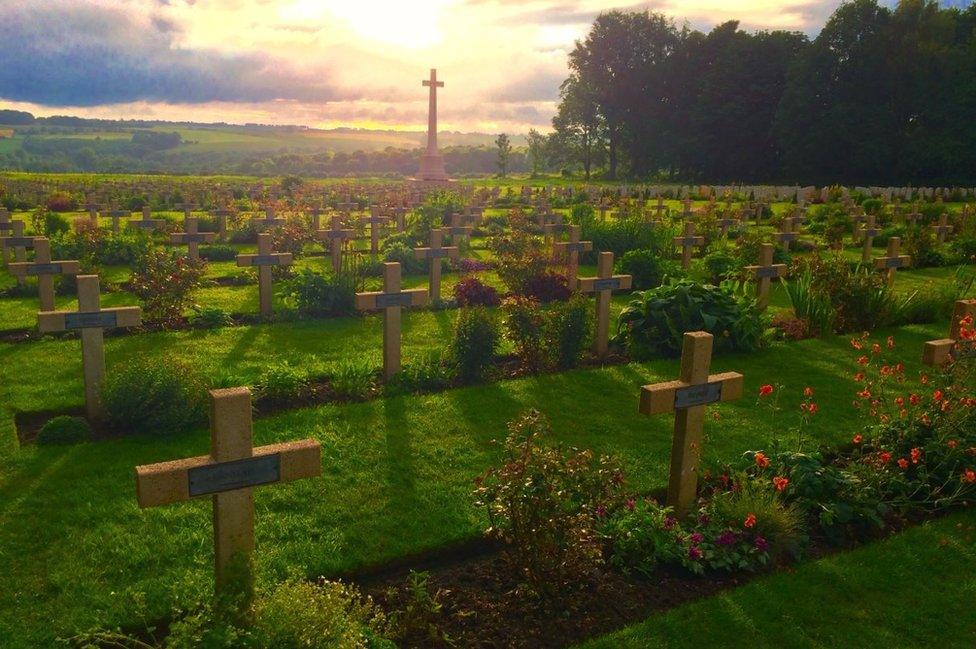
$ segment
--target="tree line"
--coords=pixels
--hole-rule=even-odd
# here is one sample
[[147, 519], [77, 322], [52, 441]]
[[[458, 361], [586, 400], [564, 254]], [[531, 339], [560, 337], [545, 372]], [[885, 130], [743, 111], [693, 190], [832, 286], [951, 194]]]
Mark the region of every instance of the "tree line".
[[800, 33], [783, 31], [744, 32], [736, 20], [721, 24], [707, 33], [679, 26], [662, 14], [650, 11], [613, 11], [601, 14], [569, 55], [570, 75], [560, 87], [560, 103], [545, 147], [547, 165], [610, 177], [652, 178], [719, 183], [743, 182], [758, 183], [973, 185], [976, 176], [976, 4], [963, 11], [928, 0], [903, 0], [892, 10], [872, 0], [854, 0], [840, 5], [814, 40]]

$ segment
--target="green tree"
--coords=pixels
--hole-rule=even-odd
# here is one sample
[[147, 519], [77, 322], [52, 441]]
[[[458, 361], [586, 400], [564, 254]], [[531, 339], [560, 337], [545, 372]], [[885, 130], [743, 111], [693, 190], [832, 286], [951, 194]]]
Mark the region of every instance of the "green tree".
[[535, 177], [540, 173], [545, 165], [545, 159], [547, 147], [547, 138], [534, 128], [529, 131], [527, 138], [528, 142], [528, 151], [532, 176]]
[[512, 151], [512, 146], [509, 137], [504, 132], [496, 138], [495, 142], [497, 153], [497, 165], [500, 177], [506, 177], [510, 158]]

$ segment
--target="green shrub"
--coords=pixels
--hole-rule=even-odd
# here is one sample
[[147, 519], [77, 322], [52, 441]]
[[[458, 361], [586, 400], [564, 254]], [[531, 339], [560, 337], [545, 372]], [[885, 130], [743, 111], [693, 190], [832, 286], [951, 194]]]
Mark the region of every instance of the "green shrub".
[[273, 403], [283, 403], [307, 397], [311, 390], [311, 381], [307, 370], [292, 365], [287, 361], [281, 361], [264, 369], [257, 383], [257, 392], [264, 399]]
[[204, 420], [206, 411], [206, 386], [194, 369], [178, 360], [164, 355], [160, 357], [136, 356], [118, 364], [109, 371], [102, 388], [102, 400], [106, 424], [114, 433], [160, 436], [170, 435], [196, 425]]
[[405, 364], [400, 372], [396, 374], [388, 385], [387, 394], [408, 393], [420, 393], [431, 392], [448, 388], [454, 384], [457, 377], [456, 363], [444, 353], [435, 351], [429, 353], [420, 360]]
[[216, 329], [233, 324], [233, 319], [231, 315], [223, 309], [216, 307], [194, 307], [193, 313], [188, 318], [189, 323], [192, 325], [209, 329]]
[[93, 263], [100, 265], [133, 265], [148, 254], [152, 248], [152, 238], [140, 231], [114, 233], [102, 230], [101, 240], [90, 246], [87, 256]]
[[543, 345], [543, 330], [545, 322], [541, 308], [537, 301], [528, 297], [514, 296], [502, 301], [502, 309], [505, 316], [504, 323], [505, 335], [512, 342], [515, 349], [515, 353], [524, 368], [530, 371], [537, 371], [545, 366], [546, 358]]
[[501, 338], [500, 327], [493, 312], [483, 307], [459, 308], [450, 349], [457, 365], [460, 377], [467, 382], [473, 382], [482, 379], [493, 361]]
[[506, 556], [515, 571], [533, 592], [544, 597], [555, 597], [564, 588], [590, 576], [602, 562], [601, 540], [596, 530], [601, 514], [618, 500], [623, 475], [613, 459], [604, 457], [594, 458], [592, 452], [546, 446], [545, 439], [553, 436], [550, 425], [540, 413], [532, 411], [509, 424], [509, 433], [504, 443], [501, 463], [487, 471], [476, 480], [476, 505], [486, 510], [489, 523], [488, 533], [506, 543], [508, 548]]
[[750, 514], [754, 515], [755, 523], [749, 527], [751, 534], [760, 536], [767, 542], [770, 555], [776, 558], [782, 558], [788, 555], [797, 553], [803, 540], [803, 514], [795, 504], [788, 504], [777, 496], [777, 492], [771, 482], [747, 479], [744, 475], [735, 482], [738, 488], [731, 491], [717, 493], [707, 509], [711, 524], [724, 528], [739, 529]]
[[702, 261], [707, 272], [708, 281], [717, 284], [727, 277], [738, 275], [741, 268], [741, 263], [738, 254], [727, 245], [719, 245], [714, 247], [703, 257]]
[[345, 400], [358, 401], [367, 399], [376, 393], [378, 386], [376, 369], [366, 361], [362, 359], [341, 361], [329, 374], [329, 383], [337, 398]]
[[160, 323], [167, 328], [181, 324], [184, 312], [191, 306], [191, 292], [201, 287], [206, 265], [204, 261], [194, 261], [171, 250], [153, 250], [138, 259], [133, 268], [128, 287], [143, 302], [146, 318]]
[[[427, 261], [417, 259], [413, 249], [401, 242], [389, 243], [387, 241], [384, 247], [383, 259], [387, 262], [396, 262], [401, 264], [401, 270], [404, 275], [411, 275], [425, 273]], [[437, 263], [442, 263], [443, 260], [433, 260]]]
[[213, 244], [211, 245], [201, 245], [199, 248], [199, 256], [209, 261], [235, 261], [239, 251], [231, 245], [221, 244]]
[[31, 223], [35, 233], [51, 238], [69, 233], [71, 229], [71, 225], [66, 217], [59, 213], [41, 209], [34, 211], [31, 215]]
[[555, 352], [555, 365], [561, 369], [576, 367], [580, 362], [591, 341], [592, 329], [591, 301], [580, 294], [565, 302], [556, 303], [547, 310], [546, 315], [545, 336], [548, 348]]
[[728, 350], [752, 351], [764, 345], [765, 318], [755, 305], [755, 301], [742, 295], [732, 283], [726, 282], [719, 286], [699, 284], [689, 280], [683, 280], [635, 294], [635, 299], [621, 312], [616, 340], [626, 346], [636, 358], [645, 358], [655, 353], [672, 356], [680, 355], [684, 332], [705, 331], [714, 334], [714, 347], [717, 352]]
[[[816, 255], [803, 262], [797, 275], [802, 278], [805, 270], [810, 272], [809, 282], [806, 286], [811, 304], [822, 305], [827, 302], [833, 305], [832, 325], [835, 331], [839, 333], [870, 331], [895, 322], [905, 303], [899, 301], [887, 283], [884, 275], [859, 265], [853, 266], [838, 255], [830, 254], [825, 256]], [[794, 291], [797, 287], [788, 287], [788, 291]]]
[[84, 418], [62, 415], [48, 420], [39, 431], [35, 442], [40, 445], [48, 445], [71, 444], [86, 441], [91, 437], [91, 427]]
[[835, 308], [830, 295], [822, 291], [814, 290], [814, 282], [812, 273], [807, 270], [794, 276], [793, 280], [783, 283], [791, 304], [792, 309], [795, 316], [806, 323], [811, 333], [821, 336], [831, 334], [834, 328]]
[[633, 288], [637, 290], [659, 287], [668, 277], [680, 278], [684, 276], [684, 272], [679, 263], [651, 250], [632, 250], [624, 254], [618, 263], [619, 273], [633, 275]]
[[960, 237], [951, 242], [950, 247], [954, 254], [964, 263], [976, 263], [976, 237]]
[[293, 304], [302, 315], [322, 316], [343, 315], [355, 312], [355, 295], [358, 284], [356, 278], [349, 274], [323, 276], [305, 267], [296, 277], [287, 282], [285, 288], [286, 301]]

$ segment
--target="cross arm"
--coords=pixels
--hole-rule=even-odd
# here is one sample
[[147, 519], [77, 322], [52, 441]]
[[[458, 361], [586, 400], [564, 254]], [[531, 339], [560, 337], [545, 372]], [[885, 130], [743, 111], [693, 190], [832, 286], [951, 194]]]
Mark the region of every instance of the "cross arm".
[[[198, 495], [205, 495], [277, 482], [285, 482], [321, 475], [321, 447], [318, 441], [308, 439], [300, 441], [269, 445], [253, 449], [252, 457], [230, 462], [217, 463], [208, 455], [135, 467], [136, 478], [137, 500], [141, 508], [153, 507], [187, 500]], [[229, 467], [239, 466], [237, 473], [226, 471], [216, 488], [199, 494], [191, 494], [191, 471], [203, 467], [222, 467]], [[247, 469], [242, 464], [276, 456], [278, 460], [276, 470], [273, 463], [264, 467], [260, 473], [254, 472], [248, 481]]]
[[38, 312], [38, 330], [43, 333], [92, 328], [134, 327], [141, 325], [141, 319], [142, 311], [140, 307], [115, 307], [86, 312], [53, 311], [47, 312]]
[[293, 264], [293, 253], [273, 253], [269, 254], [238, 254], [236, 261], [238, 267], [261, 266], [285, 266]]
[[361, 310], [374, 310], [400, 306], [400, 307], [423, 306], [427, 304], [428, 292], [424, 289], [409, 289], [397, 293], [371, 292], [356, 293], [356, 309]]
[[677, 380], [644, 386], [641, 390], [639, 413], [647, 415], [653, 415], [672, 412], [677, 409], [698, 406], [720, 401], [730, 401], [742, 398], [744, 379], [742, 374], [735, 371], [710, 375], [705, 383], [693, 385]]
[[80, 261], [56, 261], [47, 263], [35, 262], [12, 262], [8, 264], [8, 269], [13, 276], [18, 277], [24, 277], [30, 275], [50, 275], [54, 274], [71, 275], [76, 275], [81, 272]]
[[459, 255], [459, 248], [456, 246], [446, 246], [437, 248], [424, 247], [414, 249], [415, 256], [418, 260], [442, 258], [446, 257], [452, 259], [458, 259]]
[[614, 276], [604, 278], [596, 277], [582, 277], [578, 278], [578, 283], [579, 289], [583, 292], [595, 292], [605, 290], [626, 290], [632, 288], [632, 275], [612, 275]]
[[777, 278], [786, 276], [788, 267], [784, 264], [775, 264], [767, 266], [757, 265], [750, 265], [743, 268], [757, 279], [777, 277]]
[[899, 255], [901, 256], [887, 257], [882, 257], [875, 259], [874, 263], [876, 269], [880, 269], [897, 268], [909, 266], [911, 263], [911, 257], [907, 255]]

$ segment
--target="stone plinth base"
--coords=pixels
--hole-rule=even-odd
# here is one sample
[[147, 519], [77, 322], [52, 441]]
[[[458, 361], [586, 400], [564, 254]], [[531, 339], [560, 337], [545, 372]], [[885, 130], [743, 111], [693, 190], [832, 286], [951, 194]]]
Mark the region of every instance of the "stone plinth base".
[[445, 170], [443, 155], [436, 153], [425, 153], [422, 157], [419, 171], [417, 176], [417, 180], [426, 181], [446, 181], [450, 179]]

